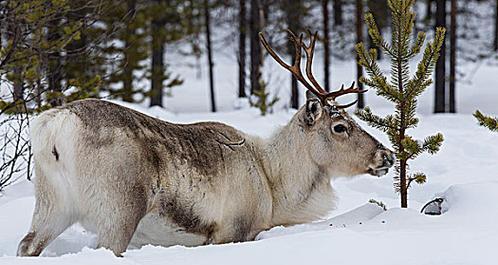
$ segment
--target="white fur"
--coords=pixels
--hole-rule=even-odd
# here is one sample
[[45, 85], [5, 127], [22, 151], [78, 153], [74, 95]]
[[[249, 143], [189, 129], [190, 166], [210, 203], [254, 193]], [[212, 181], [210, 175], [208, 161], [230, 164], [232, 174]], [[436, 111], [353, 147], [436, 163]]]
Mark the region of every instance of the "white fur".
[[[46, 245], [73, 223], [80, 222], [84, 227], [97, 233], [99, 246], [111, 248], [118, 256], [129, 245], [136, 247], [149, 243], [167, 246], [181, 244], [192, 246], [208, 243], [222, 243], [237, 240], [252, 240], [259, 232], [277, 225], [289, 225], [313, 221], [322, 217], [335, 207], [336, 197], [330, 183], [330, 178], [341, 174], [352, 175], [363, 173], [373, 164], [379, 164], [379, 152], [385, 152], [375, 140], [358, 128], [348, 138], [330, 132], [335, 121], [325, 115], [311, 119], [317, 124], [307, 127], [303, 125], [303, 117], [310, 114], [302, 107], [289, 123], [268, 140], [246, 135], [227, 126], [219, 124], [200, 124], [195, 126], [211, 126], [222, 133], [244, 140], [242, 145], [234, 147], [221, 143], [218, 150], [200, 150], [200, 152], [222, 152], [223, 161], [214, 175], [204, 175], [201, 169], [193, 168], [178, 155], [173, 155], [161, 145], [146, 148], [155, 148], [163, 162], [161, 168], [154, 168], [143, 152], [143, 142], [137, 141], [128, 129], [109, 125], [95, 131], [76, 114], [67, 107], [47, 111], [38, 116], [32, 124], [31, 135], [35, 164], [36, 177], [35, 181], [37, 202], [30, 231], [19, 245], [18, 255], [38, 255]], [[151, 118], [146, 118], [124, 108], [106, 103], [106, 107], [119, 111], [125, 111], [138, 119], [151, 119], [152, 124], [158, 123]], [[157, 131], [140, 128], [142, 134], [155, 140]], [[105, 104], [90, 99], [74, 104]], [[349, 152], [340, 151], [351, 149], [351, 141], [358, 141], [355, 145], [362, 147]], [[179, 144], [174, 152], [188, 152], [184, 146]]]

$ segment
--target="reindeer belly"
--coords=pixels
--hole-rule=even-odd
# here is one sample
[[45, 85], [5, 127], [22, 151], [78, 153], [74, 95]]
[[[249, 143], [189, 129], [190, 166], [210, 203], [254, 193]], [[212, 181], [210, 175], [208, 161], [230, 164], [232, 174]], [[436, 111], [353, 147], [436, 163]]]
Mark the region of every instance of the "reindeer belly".
[[152, 212], [143, 217], [138, 226], [130, 243], [130, 247], [137, 248], [148, 244], [167, 247], [168, 246], [178, 245], [189, 246], [198, 246], [203, 244], [207, 241], [207, 237], [204, 235], [186, 232], [186, 230], [163, 216], [161, 216], [156, 212]]

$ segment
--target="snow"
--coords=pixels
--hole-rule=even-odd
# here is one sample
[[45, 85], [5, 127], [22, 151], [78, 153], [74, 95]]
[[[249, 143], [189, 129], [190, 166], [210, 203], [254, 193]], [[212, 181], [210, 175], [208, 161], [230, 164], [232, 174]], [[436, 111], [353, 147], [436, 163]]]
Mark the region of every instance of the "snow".
[[[172, 246], [168, 248], [152, 246], [128, 250], [122, 258], [117, 258], [108, 250], [95, 248], [96, 237], [78, 225], [71, 227], [50, 244], [39, 258], [15, 258], [18, 243], [28, 230], [34, 205], [33, 183], [23, 180], [8, 187], [0, 196], [0, 265], [33, 264], [151, 264], [325, 264], [414, 265], [433, 264], [441, 265], [450, 264], [495, 265], [498, 260], [498, 206], [498, 135], [478, 126], [471, 113], [476, 109], [498, 117], [498, 88], [496, 82], [497, 67], [484, 62], [470, 77], [458, 83], [457, 98], [458, 114], [432, 115], [433, 88], [422, 95], [419, 102], [420, 126], [411, 132], [418, 140], [441, 131], [445, 139], [441, 151], [433, 156], [423, 154], [411, 164], [411, 170], [426, 172], [429, 181], [422, 186], [414, 185], [409, 192], [409, 209], [399, 209], [399, 199], [392, 186], [393, 171], [381, 178], [364, 175], [351, 179], [337, 179], [331, 183], [339, 198], [338, 207], [323, 220], [291, 227], [276, 227], [259, 235], [257, 241], [197, 247]], [[236, 69], [234, 61], [221, 57], [216, 60], [215, 77], [219, 113], [210, 113], [205, 68], [201, 68], [201, 78], [196, 78], [196, 70], [181, 66], [177, 72], [185, 79], [184, 85], [173, 89], [173, 98], [166, 98], [166, 108], [146, 108], [144, 103], [140, 105], [119, 103], [167, 121], [185, 123], [204, 121], [220, 121], [231, 125], [247, 133], [267, 137], [290, 119], [295, 112], [287, 108], [289, 75], [269, 60], [265, 65], [266, 76], [271, 73], [270, 86], [281, 98], [273, 114], [261, 117], [257, 109], [247, 107], [248, 103], [236, 98]], [[332, 86], [337, 87], [355, 78], [354, 62], [337, 62], [332, 65]], [[445, 212], [439, 216], [424, 215], [419, 212], [422, 206], [435, 197], [445, 197], [443, 205]], [[365, 98], [375, 113], [384, 114], [393, 110], [387, 102], [370, 91]], [[360, 122], [365, 129], [386, 145], [388, 141], [386, 136]], [[371, 198], [387, 204], [387, 212], [368, 202]], [[462, 66], [461, 70], [468, 70], [474, 66]], [[389, 67], [383, 63], [382, 68], [388, 72]], [[318, 60], [315, 69], [321, 69]], [[319, 81], [321, 71], [316, 71]]]
[[[179, 264], [317, 264], [322, 263], [347, 264], [496, 264], [498, 254], [495, 249], [498, 239], [497, 219], [498, 211], [493, 209], [493, 204], [498, 198], [498, 182], [485, 182], [479, 183], [453, 186], [442, 194], [448, 201], [448, 212], [440, 216], [422, 216], [417, 210], [394, 208], [385, 212], [381, 211], [373, 218], [368, 217], [361, 223], [352, 223], [344, 227], [332, 228], [321, 223], [297, 226], [301, 229], [288, 228], [292, 233], [285, 234], [285, 229], [273, 228], [281, 233], [266, 232], [269, 236], [254, 242], [205, 246], [193, 248], [178, 246], [167, 248], [146, 246], [139, 250], [130, 250], [125, 253], [123, 258], [116, 258], [110, 251], [102, 249], [94, 250], [86, 247], [76, 254], [69, 254], [56, 258], [16, 258], [8, 255], [0, 259], [0, 264]], [[356, 218], [363, 213], [373, 213], [372, 206], [365, 205], [354, 211]], [[19, 204], [25, 210], [29, 209], [29, 199], [20, 199]], [[9, 209], [4, 205], [1, 210]], [[344, 221], [353, 219], [343, 218]], [[317, 229], [308, 229], [313, 226]]]

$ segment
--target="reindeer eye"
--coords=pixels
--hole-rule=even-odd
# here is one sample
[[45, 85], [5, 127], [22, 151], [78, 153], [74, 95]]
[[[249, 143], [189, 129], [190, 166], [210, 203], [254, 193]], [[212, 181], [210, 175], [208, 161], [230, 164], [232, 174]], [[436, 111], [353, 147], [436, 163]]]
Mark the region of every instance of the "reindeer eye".
[[336, 125], [333, 128], [334, 132], [338, 133], [342, 133], [346, 131], [347, 129], [344, 125], [340, 124]]

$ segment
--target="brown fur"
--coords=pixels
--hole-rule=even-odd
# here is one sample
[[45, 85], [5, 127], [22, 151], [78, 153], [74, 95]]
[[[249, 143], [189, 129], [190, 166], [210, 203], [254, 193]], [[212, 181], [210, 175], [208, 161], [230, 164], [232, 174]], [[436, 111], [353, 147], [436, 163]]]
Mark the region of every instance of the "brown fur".
[[[34, 242], [42, 242], [41, 249], [72, 223], [78, 221], [98, 235], [98, 246], [110, 248], [118, 255], [124, 251], [130, 242], [134, 247], [152, 243], [166, 246], [174, 244], [197, 245], [252, 240], [258, 233], [275, 225], [289, 225], [317, 220], [334, 207], [334, 193], [330, 185], [330, 178], [336, 176], [351, 176], [369, 172], [378, 176], [387, 170], [385, 156], [391, 153], [364, 131], [344, 112], [337, 112], [332, 105], [323, 106], [314, 99], [309, 99], [288, 124], [267, 141], [247, 135], [225, 124], [210, 122], [187, 124], [175, 124], [159, 120], [130, 109], [106, 101], [92, 100], [77, 101], [60, 108], [47, 111], [35, 120], [32, 133], [34, 156], [37, 167], [37, 202], [43, 200], [33, 215], [31, 231], [19, 245], [18, 255], [39, 254]], [[333, 127], [340, 123], [348, 128], [347, 133], [334, 133]], [[56, 224], [45, 222], [54, 218], [61, 221]], [[49, 236], [38, 239], [39, 233]]]

